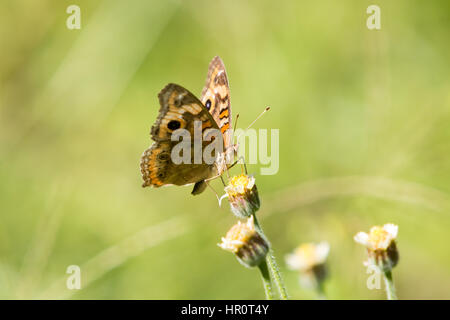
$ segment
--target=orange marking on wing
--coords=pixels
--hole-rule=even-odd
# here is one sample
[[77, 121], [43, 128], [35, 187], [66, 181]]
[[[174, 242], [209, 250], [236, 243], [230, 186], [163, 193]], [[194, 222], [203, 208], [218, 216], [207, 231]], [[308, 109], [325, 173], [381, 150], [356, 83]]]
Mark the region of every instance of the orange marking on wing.
[[145, 155], [143, 158], [147, 160], [143, 162], [145, 163], [141, 163], [141, 170], [143, 174], [144, 182], [144, 186], [148, 186], [159, 187], [164, 185], [163, 181], [158, 178], [158, 165], [160, 162], [157, 156], [164, 150], [155, 148], [151, 150], [150, 155]]
[[220, 112], [219, 118], [221, 119], [225, 117], [228, 117], [229, 115], [229, 110], [227, 109], [225, 110], [221, 113]]
[[211, 122], [209, 120], [202, 123], [202, 131], [207, 128], [211, 128], [212, 126]]
[[227, 130], [229, 129], [229, 123], [227, 123], [221, 127], [221, 132], [222, 134]]

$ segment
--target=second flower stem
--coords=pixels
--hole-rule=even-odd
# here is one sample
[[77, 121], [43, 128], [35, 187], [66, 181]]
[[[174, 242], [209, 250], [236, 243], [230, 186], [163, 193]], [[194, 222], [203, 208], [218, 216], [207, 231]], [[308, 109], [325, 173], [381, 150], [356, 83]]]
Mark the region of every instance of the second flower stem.
[[258, 267], [261, 273], [264, 287], [267, 301], [268, 300], [272, 300], [274, 299], [272, 290], [270, 274], [268, 269], [266, 261], [262, 261]]
[[275, 259], [272, 249], [270, 249], [269, 252], [266, 257], [267, 262], [270, 270], [273, 277], [274, 282], [278, 289], [280, 296], [281, 300], [288, 300], [288, 294], [286, 289]]
[[392, 272], [390, 271], [385, 271], [384, 273], [384, 277], [386, 289], [387, 297], [388, 300], [397, 300], [396, 290], [393, 281], [392, 276]]
[[[281, 274], [278, 268], [273, 251], [274, 250], [270, 249], [266, 257], [267, 266], [273, 278], [273, 281], [277, 287], [278, 291], [279, 291], [280, 297], [283, 301], [288, 299], [288, 294], [282, 279]], [[254, 222], [256, 230], [264, 237], [267, 238], [264, 233], [259, 223], [255, 214], [253, 214]]]

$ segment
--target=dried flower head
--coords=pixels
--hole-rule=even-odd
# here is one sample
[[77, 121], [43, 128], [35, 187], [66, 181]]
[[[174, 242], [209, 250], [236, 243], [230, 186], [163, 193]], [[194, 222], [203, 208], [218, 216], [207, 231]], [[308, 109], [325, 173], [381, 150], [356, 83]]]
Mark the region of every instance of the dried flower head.
[[292, 270], [296, 270], [300, 272], [300, 282], [302, 286], [310, 288], [316, 288], [321, 286], [326, 277], [327, 272], [326, 267], [326, 261], [329, 253], [330, 247], [327, 242], [322, 242], [318, 243], [305, 243], [296, 248], [293, 253], [286, 255], [285, 260], [288, 267]]
[[244, 266], [251, 267], [258, 266], [265, 257], [269, 248], [269, 244], [267, 240], [255, 230], [253, 216], [251, 216], [245, 224], [239, 221], [228, 231], [225, 237], [222, 237], [222, 242], [218, 245], [223, 249], [229, 251], [235, 254], [238, 259]]
[[379, 267], [384, 271], [389, 271], [398, 263], [399, 257], [395, 241], [398, 234], [398, 226], [393, 224], [386, 224], [383, 226], [375, 226], [371, 228], [369, 233], [361, 232], [357, 233], [354, 238], [355, 241], [363, 245], [367, 248], [369, 259], [363, 264], [368, 265], [375, 265]]
[[231, 210], [237, 217], [242, 218], [250, 217], [254, 213], [260, 208], [260, 201], [254, 177], [244, 174], [232, 177], [228, 185], [225, 189], [226, 194], [220, 199], [221, 201], [224, 197], [228, 197], [230, 204]]

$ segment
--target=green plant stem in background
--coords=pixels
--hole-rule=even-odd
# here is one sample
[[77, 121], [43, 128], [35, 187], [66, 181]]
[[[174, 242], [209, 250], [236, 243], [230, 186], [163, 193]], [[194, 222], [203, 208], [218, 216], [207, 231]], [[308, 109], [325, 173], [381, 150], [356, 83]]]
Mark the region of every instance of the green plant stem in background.
[[[287, 300], [288, 298], [288, 294], [286, 289], [280, 272], [276, 263], [275, 257], [272, 249], [270, 249], [266, 257], [267, 266], [273, 278], [273, 280], [279, 292], [281, 300]], [[263, 236], [267, 239], [259, 223], [255, 214], [253, 214], [254, 222], [256, 230]]]
[[270, 275], [267, 265], [266, 260], [262, 261], [258, 267], [261, 272], [263, 283], [267, 300], [272, 300], [274, 299], [273, 295], [271, 282]]
[[397, 300], [396, 290], [393, 282], [392, 275], [391, 271], [385, 271], [384, 274], [385, 284], [386, 288], [387, 298], [389, 300]]

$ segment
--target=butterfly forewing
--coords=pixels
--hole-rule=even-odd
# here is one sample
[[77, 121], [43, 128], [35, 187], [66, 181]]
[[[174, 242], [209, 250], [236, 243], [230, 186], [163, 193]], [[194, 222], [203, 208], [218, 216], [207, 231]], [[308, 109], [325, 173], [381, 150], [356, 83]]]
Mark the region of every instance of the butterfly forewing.
[[207, 108], [219, 127], [224, 137], [225, 150], [232, 144], [231, 130], [231, 106], [229, 84], [224, 64], [220, 57], [216, 56], [210, 63], [206, 83], [202, 93], [201, 100], [204, 106]]

